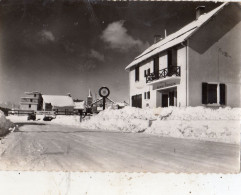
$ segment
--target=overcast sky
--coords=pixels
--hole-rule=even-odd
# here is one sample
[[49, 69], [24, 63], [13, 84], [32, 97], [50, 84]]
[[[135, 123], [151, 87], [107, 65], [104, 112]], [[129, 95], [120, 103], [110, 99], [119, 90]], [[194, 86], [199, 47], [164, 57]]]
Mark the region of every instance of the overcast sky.
[[196, 3], [188, 2], [108, 2], [86, 1], [82, 2], [78, 1], [58, 1], [47, 1], [13, 1], [0, 1], [0, 43], [0, 102], [8, 101], [18, 103], [25, 91], [39, 91], [44, 94], [63, 95], [71, 93], [74, 98], [85, 99], [90, 88], [93, 94], [102, 86], [106, 86], [110, 88], [111, 93], [109, 97], [115, 101], [128, 101], [129, 90], [128, 77], [128, 72], [125, 71], [125, 67], [141, 52], [153, 43], [153, 35], [158, 34], [164, 36], [164, 30], [167, 29], [167, 34], [171, 34], [183, 26], [195, 19], [195, 8], [200, 5], [205, 5], [207, 12], [221, 4], [215, 3], [200, 2]]

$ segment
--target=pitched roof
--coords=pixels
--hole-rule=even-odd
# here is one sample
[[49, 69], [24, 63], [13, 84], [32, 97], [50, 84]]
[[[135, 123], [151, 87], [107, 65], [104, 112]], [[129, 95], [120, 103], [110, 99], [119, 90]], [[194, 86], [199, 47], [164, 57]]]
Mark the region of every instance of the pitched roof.
[[142, 53], [138, 56], [125, 68], [126, 70], [148, 58], [161, 52], [171, 47], [181, 43], [185, 41], [204, 24], [208, 21], [216, 14], [226, 5], [229, 3], [227, 2], [223, 3], [223, 4], [209, 12], [200, 16], [198, 19], [188, 24], [179, 30], [172, 34], [171, 34], [164, 39], [152, 45], [148, 48]]
[[52, 106], [59, 107], [74, 107], [75, 105], [73, 101], [72, 97], [68, 96], [54, 95], [42, 95], [43, 99], [45, 103], [51, 103]]

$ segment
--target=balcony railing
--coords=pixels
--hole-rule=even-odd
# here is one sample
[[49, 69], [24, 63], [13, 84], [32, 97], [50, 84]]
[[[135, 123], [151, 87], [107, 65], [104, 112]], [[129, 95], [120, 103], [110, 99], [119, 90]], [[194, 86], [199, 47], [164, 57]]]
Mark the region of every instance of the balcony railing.
[[150, 73], [150, 74], [146, 76], [146, 83], [152, 82], [152, 81], [164, 78], [173, 76], [173, 75], [177, 76], [181, 76], [181, 70], [180, 66], [170, 66], [169, 68], [161, 69], [158, 74], [152, 73]]

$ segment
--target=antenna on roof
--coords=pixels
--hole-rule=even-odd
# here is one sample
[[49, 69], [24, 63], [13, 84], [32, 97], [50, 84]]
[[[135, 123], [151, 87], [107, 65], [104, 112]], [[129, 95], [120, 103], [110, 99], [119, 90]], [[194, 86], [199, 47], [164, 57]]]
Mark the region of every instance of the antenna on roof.
[[154, 35], [154, 43], [156, 43], [160, 41], [161, 39], [162, 41], [162, 39], [161, 35]]

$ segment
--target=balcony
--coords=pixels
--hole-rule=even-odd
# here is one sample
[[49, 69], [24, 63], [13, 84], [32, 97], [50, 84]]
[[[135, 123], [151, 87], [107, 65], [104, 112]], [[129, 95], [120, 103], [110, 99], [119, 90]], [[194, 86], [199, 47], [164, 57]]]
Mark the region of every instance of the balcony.
[[163, 81], [176, 80], [180, 80], [181, 72], [181, 67], [179, 66], [171, 66], [171, 67], [160, 70], [158, 74], [152, 73], [151, 73], [148, 75], [146, 75], [146, 83], [148, 84], [152, 84]]

